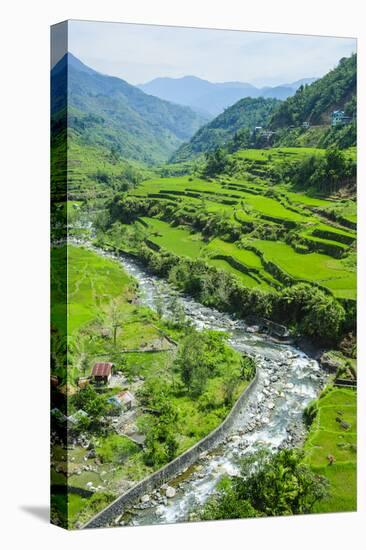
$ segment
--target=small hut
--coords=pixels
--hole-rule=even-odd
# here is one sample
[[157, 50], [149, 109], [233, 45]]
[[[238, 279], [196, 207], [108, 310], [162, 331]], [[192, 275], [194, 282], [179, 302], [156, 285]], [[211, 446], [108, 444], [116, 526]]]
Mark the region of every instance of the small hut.
[[133, 407], [132, 406], [134, 399], [133, 395], [128, 391], [127, 390], [118, 394], [118, 396], [117, 396], [121, 403], [125, 408], [125, 409], [129, 410]]
[[95, 363], [94, 367], [93, 367], [91, 376], [93, 381], [98, 384], [108, 384], [111, 378], [113, 364], [109, 362], [105, 362], [103, 363]]

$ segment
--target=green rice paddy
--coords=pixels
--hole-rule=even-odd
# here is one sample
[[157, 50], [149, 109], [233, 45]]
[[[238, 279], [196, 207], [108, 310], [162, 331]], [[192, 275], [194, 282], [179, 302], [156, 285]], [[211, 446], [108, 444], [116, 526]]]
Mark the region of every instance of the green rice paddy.
[[[357, 504], [357, 492], [356, 488], [357, 474], [357, 393], [350, 389], [333, 389], [318, 400], [318, 413], [312, 425], [305, 445], [306, 461], [315, 472], [326, 477], [330, 484], [329, 497], [314, 507], [316, 512], [329, 512], [352, 511], [356, 510]], [[329, 460], [329, 456], [333, 457], [333, 464]]]
[[318, 283], [332, 291], [335, 296], [343, 298], [353, 299], [356, 295], [356, 273], [348, 270], [342, 261], [328, 256], [327, 255], [314, 252], [307, 254], [302, 254], [298, 253], [289, 245], [283, 242], [277, 241], [253, 240], [251, 244], [264, 254], [266, 258], [274, 263], [295, 279], [299, 279], [306, 280]]
[[[190, 176], [168, 178], [156, 178], [143, 182], [133, 193], [138, 197], [154, 196], [157, 201], [170, 199], [172, 205], [181, 210], [187, 207], [214, 215], [222, 215], [239, 227], [255, 229], [264, 224], [275, 231], [280, 225], [296, 233], [302, 244], [304, 253], [297, 252], [296, 247], [280, 239], [246, 237], [246, 245], [252, 246], [268, 260], [294, 279], [316, 283], [328, 289], [338, 298], [356, 299], [356, 270], [352, 248], [356, 238], [356, 231], [342, 225], [342, 219], [354, 221], [356, 217], [355, 200], [339, 200], [307, 195], [303, 192], [296, 192], [289, 184], [273, 186], [280, 194], [267, 194], [269, 183], [258, 178], [222, 176], [212, 181]], [[188, 227], [175, 228], [165, 221], [154, 218], [145, 219], [151, 230], [149, 238], [160, 247], [176, 254], [194, 258], [202, 257], [211, 264], [235, 274], [248, 286], [252, 287], [256, 279], [250, 271], [258, 272], [257, 285], [266, 290], [279, 284], [268, 271], [257, 253], [244, 249], [236, 243], [228, 242], [220, 238], [215, 238], [208, 242]], [[278, 162], [296, 162], [310, 155], [324, 155], [324, 150], [312, 148], [277, 148], [268, 150], [248, 150], [238, 151], [233, 156], [263, 167]], [[320, 214], [324, 211], [336, 211], [338, 222], [331, 222]], [[356, 151], [349, 149], [347, 155], [354, 156]]]

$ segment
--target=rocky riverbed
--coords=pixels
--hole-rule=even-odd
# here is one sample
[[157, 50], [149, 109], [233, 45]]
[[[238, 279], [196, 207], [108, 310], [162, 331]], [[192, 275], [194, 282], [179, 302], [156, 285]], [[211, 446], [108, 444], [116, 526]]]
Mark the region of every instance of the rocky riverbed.
[[[247, 353], [255, 358], [258, 371], [258, 378], [255, 388], [237, 416], [223, 443], [210, 452], [202, 453], [198, 461], [185, 472], [153, 492], [145, 495], [124, 514], [111, 519], [110, 525], [135, 525], [182, 522], [195, 518], [195, 512], [215, 490], [218, 482], [225, 475], [232, 476], [238, 474], [241, 459], [248, 453], [252, 453], [264, 447], [273, 451], [286, 447], [299, 446], [303, 440], [306, 432], [303, 422], [303, 412], [307, 404], [316, 397], [324, 384], [325, 375], [317, 362], [299, 349], [291, 345], [278, 343], [248, 327], [243, 321], [200, 304], [190, 297], [177, 293], [168, 283], [146, 273], [141, 265], [129, 257], [119, 255], [118, 259], [126, 271], [139, 282], [140, 302], [154, 309], [157, 295], [163, 306], [164, 313], [169, 316], [169, 306], [173, 296], [179, 300], [187, 316], [198, 330], [209, 329], [224, 331], [228, 334], [229, 342], [236, 350]], [[100, 255], [111, 256], [99, 250]]]
[[266, 357], [264, 345], [261, 354], [257, 354], [256, 358], [259, 371], [259, 379], [255, 390], [245, 407], [241, 411], [223, 443], [212, 452], [202, 454], [196, 464], [186, 472], [170, 482], [169, 486], [174, 487], [174, 494], [166, 492], [167, 487], [163, 486], [134, 505], [128, 516], [116, 518], [111, 524], [122, 524], [138, 525], [156, 523], [170, 523], [195, 519], [195, 512], [215, 489], [218, 482], [224, 475], [233, 476], [239, 472], [241, 459], [248, 453], [254, 452], [264, 447], [274, 451], [281, 448], [297, 446], [301, 444], [306, 433], [305, 427], [302, 421], [302, 413], [307, 403], [316, 396], [323, 384], [323, 375], [317, 363], [298, 351], [282, 347], [275, 353], [270, 345], [270, 357]]

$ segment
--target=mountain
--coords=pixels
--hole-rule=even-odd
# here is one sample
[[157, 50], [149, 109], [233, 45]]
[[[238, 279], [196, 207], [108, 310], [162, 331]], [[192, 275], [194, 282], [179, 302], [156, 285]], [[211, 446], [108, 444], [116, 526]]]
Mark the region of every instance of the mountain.
[[183, 144], [172, 157], [171, 162], [179, 162], [190, 158], [198, 154], [213, 150], [228, 143], [235, 135], [238, 130], [249, 128], [251, 130], [258, 126], [267, 126], [272, 113], [280, 106], [281, 101], [273, 98], [247, 98], [239, 100], [239, 101], [227, 109], [213, 120], [198, 130], [188, 143]]
[[305, 83], [313, 82], [315, 78], [303, 79], [293, 83], [272, 87], [268, 87], [259, 88], [244, 82], [232, 82], [214, 83], [192, 76], [187, 76], [180, 78], [157, 78], [144, 84], [137, 86], [146, 93], [151, 94], [162, 99], [183, 105], [189, 106], [197, 112], [207, 113], [212, 116], [216, 116], [221, 113], [224, 109], [245, 97], [262, 97], [284, 99], [294, 94], [298, 87]]
[[[165, 161], [179, 145], [190, 138], [207, 119], [186, 107], [174, 104], [146, 94], [141, 90], [121, 79], [102, 74], [88, 67], [68, 52], [51, 71], [51, 105], [53, 137], [65, 127], [65, 113], [67, 104], [67, 123], [69, 135], [83, 144], [112, 149], [125, 158], [140, 160], [149, 163]], [[68, 94], [66, 98], [66, 83]]]
[[354, 114], [352, 105], [355, 104], [356, 88], [356, 78], [357, 64], [356, 53], [348, 58], [342, 58], [336, 68], [327, 73], [325, 76], [306, 86], [301, 86], [292, 97], [289, 97], [271, 117], [270, 125], [272, 129], [277, 129], [286, 128], [292, 126], [296, 127], [301, 126], [303, 122], [308, 122], [312, 125], [329, 125], [330, 121], [330, 113], [334, 110], [346, 110], [351, 117]]
[[283, 84], [284, 87], [293, 89], [295, 91], [301, 86], [311, 84], [317, 80], [318, 79], [314, 77], [312, 78], [304, 78], [291, 83]]

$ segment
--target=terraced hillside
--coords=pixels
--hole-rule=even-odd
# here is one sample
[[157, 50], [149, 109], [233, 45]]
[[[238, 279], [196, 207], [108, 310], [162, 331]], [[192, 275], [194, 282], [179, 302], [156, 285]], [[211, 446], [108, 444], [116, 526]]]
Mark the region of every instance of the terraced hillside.
[[334, 512], [341, 509], [345, 511], [354, 511], [357, 507], [357, 492], [356, 488], [357, 478], [357, 393], [351, 389], [345, 389], [329, 388], [312, 407], [315, 414], [305, 446], [306, 461], [318, 475], [323, 475], [329, 480], [331, 488], [328, 497], [324, 502], [317, 504], [315, 511], [320, 512]]
[[[340, 299], [354, 300], [356, 295], [356, 272], [354, 260], [355, 232], [346, 222], [355, 219], [355, 201], [307, 195], [303, 192], [297, 192], [288, 184], [272, 185], [266, 178], [275, 164], [287, 158], [290, 163], [311, 154], [312, 150], [292, 150], [287, 148], [267, 151], [257, 150], [239, 151], [235, 156], [243, 160], [247, 173], [242, 177], [221, 176], [211, 181], [191, 176], [152, 179], [144, 181], [130, 195], [135, 216], [144, 227], [146, 243], [181, 256], [204, 259], [207, 263], [234, 274], [248, 287], [259, 287], [263, 292], [300, 282], [315, 284]], [[337, 221], [330, 219], [330, 213], [335, 211], [342, 212]], [[256, 176], [259, 165], [262, 173]]]

